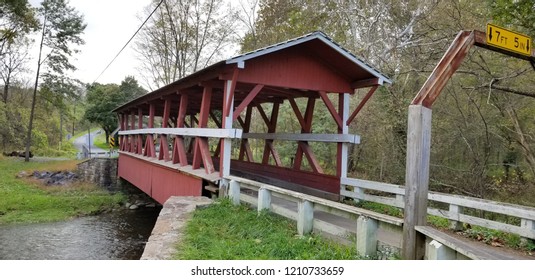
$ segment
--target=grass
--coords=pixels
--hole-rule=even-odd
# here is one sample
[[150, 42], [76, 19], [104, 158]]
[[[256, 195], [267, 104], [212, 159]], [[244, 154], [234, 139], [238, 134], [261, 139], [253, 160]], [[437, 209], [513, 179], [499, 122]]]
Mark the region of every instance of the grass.
[[35, 170], [57, 171], [64, 170], [73, 170], [77, 162], [73, 160], [66, 161], [34, 162], [25, 163], [19, 159], [0, 158], [0, 224], [15, 223], [30, 223], [66, 220], [73, 217], [97, 214], [112, 208], [123, 202], [126, 198], [121, 194], [111, 194], [95, 186], [89, 184], [81, 183], [66, 187], [43, 187], [39, 182], [28, 179], [15, 178], [17, 174], [23, 170], [29, 173]]
[[354, 246], [345, 246], [314, 234], [301, 237], [296, 235], [296, 226], [294, 222], [265, 211], [258, 214], [244, 205], [234, 206], [227, 200], [221, 200], [206, 208], [195, 211], [193, 217], [188, 223], [185, 230], [185, 235], [181, 243], [177, 245], [178, 252], [174, 259], [235, 260], [249, 260], [254, 259], [277, 260], [290, 260], [297, 259], [301, 260], [334, 259], [359, 259]]
[[109, 144], [106, 143], [106, 139], [105, 134], [104, 132], [101, 133], [96, 135], [96, 136], [94, 139], [94, 140], [93, 144], [98, 147], [102, 149], [107, 150], [109, 149]]

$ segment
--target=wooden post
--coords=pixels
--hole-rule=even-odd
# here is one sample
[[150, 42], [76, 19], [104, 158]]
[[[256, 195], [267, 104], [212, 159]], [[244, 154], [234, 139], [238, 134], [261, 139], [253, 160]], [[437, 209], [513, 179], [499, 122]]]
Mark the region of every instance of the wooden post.
[[[169, 150], [167, 138], [167, 135], [161, 133], [160, 138], [160, 151], [158, 155], [158, 159], [160, 160], [169, 161], [170, 159], [169, 154]], [[161, 127], [163, 128], [167, 128], [168, 126], [169, 119], [171, 107], [171, 100], [167, 98], [164, 102], [164, 111], [162, 117], [162, 122]]]
[[[151, 157], [155, 157], [156, 156], [153, 136], [152, 134], [148, 134], [146, 140], [145, 148], [143, 154], [145, 156]], [[149, 113], [148, 128], [154, 128], [155, 107], [156, 106], [152, 103], [150, 104], [149, 105]]]
[[234, 205], [240, 205], [240, 183], [236, 181], [232, 180], [231, 180], [229, 184], [229, 187], [228, 194], [231, 201]]
[[426, 258], [429, 260], [455, 260], [456, 258], [456, 252], [452, 249], [447, 247], [435, 240], [433, 240], [425, 247], [427, 248], [426, 253]]
[[[227, 129], [232, 128], [233, 119], [234, 101], [234, 90], [236, 81], [233, 76], [233, 80], [229, 80], [225, 81], [225, 87], [223, 97], [224, 98], [223, 103], [222, 128]], [[230, 138], [226, 138], [221, 141], [221, 150], [219, 171], [221, 177], [225, 177], [230, 175], [231, 153], [232, 146], [232, 142]]]
[[367, 217], [363, 216], [359, 216], [357, 220], [357, 251], [360, 256], [373, 256], [377, 254], [377, 234], [378, 224], [377, 220]]
[[404, 259], [423, 259], [425, 252], [425, 237], [415, 231], [415, 226], [426, 224], [427, 213], [430, 151], [431, 129], [432, 110], [421, 105], [410, 105], [408, 116], [407, 141], [406, 176], [404, 219], [403, 232], [403, 236], [402, 255]]
[[[142, 135], [140, 134], [138, 135], [137, 136], [137, 154], [142, 155], [143, 153], [143, 146]], [[138, 108], [138, 129], [142, 129], [143, 127], [143, 113], [141, 108]]]
[[[535, 231], [535, 221], [526, 219], [521, 219], [521, 228], [525, 228], [530, 230]], [[529, 239], [524, 237], [521, 238], [521, 243], [527, 244], [527, 243]]]
[[313, 203], [309, 201], [303, 200], [298, 203], [298, 218], [297, 225], [298, 233], [299, 235], [303, 235], [311, 233], [313, 229], [313, 220], [314, 218]]
[[[126, 127], [124, 122], [125, 118], [124, 114], [119, 114], [120, 125], [120, 129], [121, 131], [125, 131]], [[125, 140], [124, 142], [125, 137], [121, 135], [119, 135], [119, 148], [121, 151], [125, 151], [125, 146], [124, 148]]]
[[[349, 145], [348, 143], [337, 143], [337, 177], [346, 178], [347, 176], [348, 151]], [[340, 93], [339, 96], [339, 114], [342, 121], [342, 127], [337, 129], [339, 134], [348, 134], [349, 133], [347, 122], [349, 114], [349, 93]], [[342, 184], [340, 187], [343, 188]]]
[[[176, 135], [174, 141], [172, 157], [172, 163], [174, 164], [179, 163], [181, 167], [188, 165], [187, 153], [186, 152], [184, 140], [183, 136], [179, 135]], [[177, 122], [176, 126], [179, 128], [184, 128], [185, 124], [185, 120], [188, 103], [188, 94], [181, 94], [180, 99], [179, 108], [177, 118]]]
[[[136, 141], [137, 140], [135, 135], [131, 135], [129, 136], [130, 140], [130, 144], [131, 143], [129, 152], [134, 153], [136, 153], [137, 152]], [[136, 129], [135, 126], [135, 124], [136, 116], [134, 111], [132, 111], [131, 114], [131, 128], [132, 130]]]
[[464, 209], [460, 206], [451, 204], [449, 206], [449, 216], [453, 219], [450, 219], [450, 228], [457, 231], [462, 230], [462, 222], [459, 222], [459, 214], [461, 214], [463, 210]]
[[260, 212], [265, 209], [270, 210], [271, 210], [271, 191], [267, 189], [263, 188], [260, 188], [258, 192], [258, 205], [257, 209], [259, 213]]

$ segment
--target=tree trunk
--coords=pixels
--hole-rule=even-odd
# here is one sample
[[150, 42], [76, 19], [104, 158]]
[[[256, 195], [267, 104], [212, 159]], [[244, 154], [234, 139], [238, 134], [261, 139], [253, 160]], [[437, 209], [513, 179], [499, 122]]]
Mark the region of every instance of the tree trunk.
[[43, 23], [42, 35], [40, 45], [38, 60], [36, 75], [33, 93], [31, 106], [31, 110], [30, 115], [28, 128], [26, 141], [25, 162], [29, 162], [30, 155], [30, 151], [33, 125], [33, 121], [35, 110], [36, 99], [39, 76], [40, 72], [42, 52], [45, 34], [46, 26], [46, 11]]
[[516, 133], [516, 140], [520, 145], [525, 156], [529, 167], [532, 174], [535, 176], [535, 156], [531, 150], [530, 146], [527, 140], [524, 135], [524, 133], [517, 116], [516, 111], [512, 108], [508, 108], [507, 111], [511, 119], [515, 129]]
[[6, 79], [4, 87], [3, 97], [3, 101], [7, 106], [8, 98], [8, 94], [10, 83], [10, 76], [8, 73], [8, 77]]

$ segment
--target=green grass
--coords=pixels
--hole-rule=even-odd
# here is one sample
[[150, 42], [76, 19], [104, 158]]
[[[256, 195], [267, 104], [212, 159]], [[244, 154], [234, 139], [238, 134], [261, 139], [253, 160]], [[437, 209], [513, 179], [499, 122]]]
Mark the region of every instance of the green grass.
[[102, 149], [107, 150], [109, 149], [109, 144], [106, 143], [106, 139], [105, 134], [102, 130], [102, 133], [96, 135], [96, 136], [94, 139], [94, 140], [93, 144], [98, 147]]
[[121, 194], [111, 194], [97, 187], [82, 183], [67, 187], [43, 187], [38, 182], [27, 179], [20, 179], [15, 177], [20, 171], [25, 170], [29, 173], [35, 170], [48, 170], [52, 171], [63, 170], [71, 170], [75, 167], [76, 161], [33, 162], [26, 163], [18, 159], [0, 158], [0, 224], [15, 223], [28, 223], [45, 222], [65, 220], [77, 216], [93, 215], [114, 207], [123, 202], [126, 198]]
[[185, 235], [181, 243], [177, 245], [178, 252], [174, 259], [236, 260], [262, 259], [273, 260], [288, 260], [297, 259], [301, 260], [320, 259], [359, 259], [354, 246], [345, 246], [317, 235], [309, 235], [302, 237], [297, 236], [296, 226], [294, 222], [265, 211], [259, 214], [245, 206], [234, 206], [227, 200], [221, 200], [206, 208], [195, 211], [193, 217], [188, 223], [185, 230]]

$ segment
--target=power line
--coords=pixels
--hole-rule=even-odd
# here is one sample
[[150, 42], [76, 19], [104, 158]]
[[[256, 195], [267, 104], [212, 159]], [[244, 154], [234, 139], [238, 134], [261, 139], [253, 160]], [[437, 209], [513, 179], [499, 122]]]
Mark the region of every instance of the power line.
[[146, 19], [131, 37], [121, 49], [109, 63], [93, 82], [94, 84], [101, 76], [109, 67], [121, 53], [128, 45], [131, 41], [143, 27], [146, 23], [165, 0], [161, 0], [159, 3], [149, 15]]

